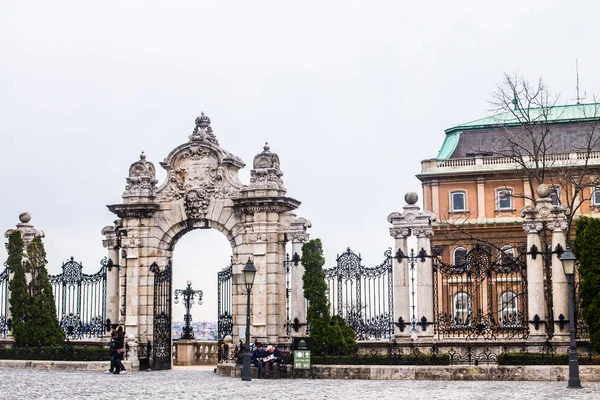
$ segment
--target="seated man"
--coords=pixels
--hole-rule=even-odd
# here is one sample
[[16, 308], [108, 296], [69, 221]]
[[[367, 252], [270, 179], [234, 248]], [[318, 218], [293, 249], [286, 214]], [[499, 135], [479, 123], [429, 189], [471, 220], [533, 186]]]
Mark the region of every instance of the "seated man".
[[270, 375], [271, 371], [277, 371], [278, 366], [283, 361], [283, 356], [280, 350], [273, 346], [269, 345], [266, 352], [266, 357], [264, 357], [265, 368], [265, 372], [267, 377]]
[[258, 369], [258, 379], [263, 378], [264, 374], [264, 363], [263, 358], [267, 356], [267, 352], [262, 348], [262, 343], [258, 342], [255, 349], [251, 352], [251, 359], [253, 363]]

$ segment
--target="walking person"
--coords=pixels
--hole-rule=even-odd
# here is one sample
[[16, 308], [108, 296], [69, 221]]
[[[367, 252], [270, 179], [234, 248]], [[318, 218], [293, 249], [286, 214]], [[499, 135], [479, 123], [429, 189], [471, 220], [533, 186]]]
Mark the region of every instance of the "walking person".
[[116, 324], [112, 324], [111, 326], [110, 337], [109, 349], [110, 361], [110, 365], [109, 370], [105, 373], [114, 373], [115, 369], [115, 353], [116, 355], [114, 339], [115, 341], [116, 330], [118, 325]]
[[114, 340], [115, 355], [114, 358], [115, 361], [114, 366], [114, 370], [113, 374], [118, 374], [120, 373], [125, 374], [127, 371], [125, 367], [122, 362], [125, 352], [125, 337], [122, 326], [118, 326], [118, 327], [115, 333]]

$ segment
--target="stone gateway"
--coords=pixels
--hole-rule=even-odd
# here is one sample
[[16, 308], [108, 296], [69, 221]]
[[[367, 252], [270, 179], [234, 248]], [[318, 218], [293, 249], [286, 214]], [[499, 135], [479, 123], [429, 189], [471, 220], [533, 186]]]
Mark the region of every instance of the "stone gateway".
[[[252, 260], [257, 270], [251, 301], [251, 337], [271, 343], [290, 342], [286, 330], [286, 294], [285, 247], [288, 241], [292, 242], [292, 251], [300, 254], [302, 243], [308, 240], [307, 229], [311, 227], [311, 222], [292, 213], [301, 203], [286, 195], [279, 158], [266, 143], [262, 152], [255, 156], [249, 184], [240, 182], [238, 173], [245, 165], [241, 159], [222, 148], [212, 130], [210, 118], [203, 114], [195, 120], [195, 127], [187, 142], [173, 149], [160, 166], [167, 171], [166, 181], [159, 186], [155, 174], [155, 167], [142, 152], [139, 160], [131, 165], [121, 203], [107, 206], [118, 217], [113, 226], [107, 226], [102, 231], [109, 259], [121, 268], [112, 268], [107, 279], [107, 318], [125, 323], [127, 334], [135, 336], [141, 346], [153, 340], [154, 275], [150, 268], [154, 263], [163, 271], [170, 263], [176, 243], [185, 233], [195, 229], [215, 229], [223, 233], [231, 243], [233, 279], [232, 301], [233, 335], [237, 341], [240, 326], [245, 326], [246, 299], [241, 270], [248, 259]], [[292, 293], [293, 316], [305, 321], [303, 294], [300, 286]], [[293, 276], [302, 276], [303, 268], [300, 264], [294, 266]], [[170, 308], [171, 294], [166, 298]]]

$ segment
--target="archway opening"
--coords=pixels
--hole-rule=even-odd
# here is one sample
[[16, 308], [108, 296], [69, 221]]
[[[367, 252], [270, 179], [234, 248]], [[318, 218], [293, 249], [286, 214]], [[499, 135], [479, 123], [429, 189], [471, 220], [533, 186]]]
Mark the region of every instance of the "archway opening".
[[[172, 274], [172, 298], [175, 299], [175, 289], [186, 289], [188, 280], [192, 282], [192, 289], [202, 291], [203, 305], [198, 305], [198, 297], [191, 307], [190, 312], [192, 319], [191, 323], [195, 339], [201, 341], [217, 341], [218, 320], [217, 311], [217, 290], [218, 284], [217, 280], [218, 272], [230, 265], [232, 250], [230, 243], [222, 233], [213, 229], [195, 229], [184, 234], [174, 246], [172, 261], [173, 270]], [[172, 304], [172, 338], [175, 342], [181, 337], [185, 323], [184, 316], [186, 309], [182, 296], [180, 294], [178, 304]]]

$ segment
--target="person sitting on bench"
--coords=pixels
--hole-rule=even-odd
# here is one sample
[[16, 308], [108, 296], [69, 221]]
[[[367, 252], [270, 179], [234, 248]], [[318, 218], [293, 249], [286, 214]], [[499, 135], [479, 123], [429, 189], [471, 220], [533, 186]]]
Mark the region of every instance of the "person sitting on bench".
[[278, 367], [281, 363], [283, 359], [283, 356], [280, 350], [273, 346], [269, 345], [266, 352], [268, 354], [263, 359], [265, 366], [265, 373], [267, 377], [270, 375], [271, 371], [277, 371]]
[[264, 363], [263, 358], [267, 356], [267, 352], [262, 348], [262, 343], [258, 342], [255, 349], [253, 350], [251, 355], [251, 359], [253, 363], [258, 369], [258, 379], [263, 378], [264, 374]]

